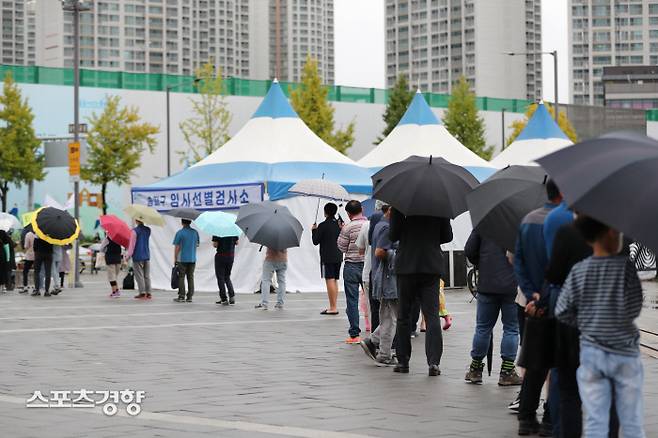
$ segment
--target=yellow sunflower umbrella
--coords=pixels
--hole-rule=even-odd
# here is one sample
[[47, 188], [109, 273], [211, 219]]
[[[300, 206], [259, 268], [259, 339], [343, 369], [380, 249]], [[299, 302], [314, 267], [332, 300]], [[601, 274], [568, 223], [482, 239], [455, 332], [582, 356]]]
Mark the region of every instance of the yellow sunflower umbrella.
[[124, 212], [129, 215], [133, 219], [138, 220], [143, 223], [149, 225], [164, 226], [165, 222], [163, 217], [154, 209], [150, 207], [144, 205], [136, 204], [131, 204], [124, 209]]
[[66, 245], [73, 242], [78, 238], [80, 231], [80, 227], [76, 219], [67, 212], [53, 207], [42, 207], [37, 210], [32, 217], [30, 222], [34, 231], [38, 238], [55, 245]]

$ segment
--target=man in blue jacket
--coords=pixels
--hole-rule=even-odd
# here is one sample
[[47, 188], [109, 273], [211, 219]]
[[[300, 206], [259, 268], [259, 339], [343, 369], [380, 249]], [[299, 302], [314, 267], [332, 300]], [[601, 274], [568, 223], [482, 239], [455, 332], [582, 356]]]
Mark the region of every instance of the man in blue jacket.
[[[548, 256], [544, 234], [544, 223], [549, 213], [562, 202], [562, 197], [557, 185], [550, 179], [546, 184], [547, 197], [549, 202], [542, 207], [529, 213], [522, 221], [517, 239], [514, 260], [514, 269], [517, 282], [526, 302], [525, 313], [531, 317], [542, 316], [544, 312], [540, 304], [545, 298], [544, 288], [545, 274], [548, 263]], [[539, 432], [541, 436], [552, 436], [552, 431], [549, 409], [545, 409], [541, 427], [537, 421], [536, 413], [539, 403], [542, 388], [547, 376], [550, 364], [546, 366], [538, 366], [526, 367], [520, 398], [519, 417], [519, 435], [529, 435]], [[528, 336], [523, 342], [527, 344], [544, 342], [542, 338], [537, 339], [534, 334], [522, 332], [522, 336]], [[521, 325], [526, 321], [519, 321]]]

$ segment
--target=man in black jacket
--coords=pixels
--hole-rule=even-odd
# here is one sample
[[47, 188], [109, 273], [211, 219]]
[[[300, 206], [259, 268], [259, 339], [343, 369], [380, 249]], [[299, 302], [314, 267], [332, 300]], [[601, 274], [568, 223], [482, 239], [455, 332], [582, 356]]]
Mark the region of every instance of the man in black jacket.
[[476, 329], [473, 340], [471, 355], [472, 361], [465, 378], [467, 382], [478, 384], [482, 383], [483, 360], [487, 353], [491, 340], [492, 332], [500, 313], [503, 326], [503, 335], [500, 346], [502, 362], [498, 385], [503, 386], [521, 385], [522, 381], [515, 368], [515, 363], [519, 341], [519, 325], [515, 300], [517, 289], [517, 285], [512, 267], [506, 255], [506, 251], [474, 230], [471, 234], [465, 246], [465, 254], [468, 259], [479, 271], [477, 293]]
[[443, 256], [440, 244], [452, 242], [453, 234], [449, 219], [425, 216], [405, 216], [393, 208], [390, 220], [390, 240], [400, 242], [395, 261], [395, 270], [398, 279], [399, 309], [397, 327], [397, 351], [398, 365], [394, 368], [395, 372], [408, 373], [411, 354], [411, 337], [410, 316], [414, 300], [419, 299], [427, 327], [425, 345], [430, 377], [441, 375], [439, 366], [443, 348], [443, 343], [439, 317], [439, 288], [440, 280], [443, 275]]
[[325, 279], [329, 303], [329, 308], [322, 311], [321, 314], [326, 315], [336, 315], [339, 313], [337, 309], [338, 283], [342, 261], [342, 254], [337, 245], [337, 240], [340, 233], [340, 227], [336, 219], [336, 215], [338, 208], [336, 204], [332, 203], [327, 203], [324, 207], [325, 220], [318, 225], [314, 224], [312, 228], [312, 235], [313, 245], [320, 245], [321, 276]]

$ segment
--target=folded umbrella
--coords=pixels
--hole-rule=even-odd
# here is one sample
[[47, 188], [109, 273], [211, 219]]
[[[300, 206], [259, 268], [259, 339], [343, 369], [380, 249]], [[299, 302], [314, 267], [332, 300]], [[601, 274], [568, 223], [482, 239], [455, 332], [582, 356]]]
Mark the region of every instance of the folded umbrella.
[[240, 208], [236, 222], [236, 224], [242, 229], [249, 240], [275, 250], [281, 250], [293, 247], [298, 247], [299, 245], [303, 228], [301, 224], [291, 213], [288, 208], [268, 201], [260, 203], [248, 204]]
[[116, 216], [114, 215], [104, 215], [100, 217], [100, 225], [105, 231], [110, 239], [116, 243], [126, 248], [128, 248], [130, 241], [131, 231], [128, 225]]
[[465, 197], [479, 184], [477, 179], [463, 167], [455, 165], [442, 158], [412, 156], [403, 161], [391, 164], [385, 167], [372, 176], [373, 186], [373, 198], [386, 202], [407, 216], [428, 216], [454, 218], [468, 210]]
[[658, 234], [656, 230], [658, 217], [658, 142], [643, 135], [632, 133], [614, 133], [588, 140], [545, 156], [537, 160], [557, 184], [564, 196], [566, 201], [574, 210], [584, 213], [625, 233], [658, 253]]
[[80, 228], [76, 219], [71, 216], [68, 212], [51, 207], [42, 207], [36, 211], [31, 220], [32, 227], [37, 237], [49, 243], [60, 246], [69, 244], [75, 241], [78, 237], [80, 232]]
[[132, 219], [141, 221], [145, 224], [149, 225], [164, 226], [164, 218], [154, 209], [150, 207], [138, 204], [132, 204], [124, 208], [124, 212], [129, 215]]
[[187, 219], [192, 221], [198, 218], [201, 212], [195, 209], [191, 208], [176, 208], [162, 213], [166, 215], [183, 219]]
[[545, 185], [547, 178], [546, 172], [538, 166], [508, 166], [491, 176], [466, 196], [473, 228], [482, 236], [491, 240], [501, 247], [510, 251], [514, 251], [520, 223], [527, 213], [542, 206], [546, 201], [546, 192]]
[[217, 211], [209, 211], [201, 214], [194, 220], [194, 223], [199, 230], [213, 236], [224, 237], [239, 237], [242, 233], [241, 229], [236, 224], [236, 217], [234, 214]]
[[0, 212], [0, 230], [8, 231], [11, 229], [17, 229], [22, 228], [21, 223], [16, 216], [4, 212]]

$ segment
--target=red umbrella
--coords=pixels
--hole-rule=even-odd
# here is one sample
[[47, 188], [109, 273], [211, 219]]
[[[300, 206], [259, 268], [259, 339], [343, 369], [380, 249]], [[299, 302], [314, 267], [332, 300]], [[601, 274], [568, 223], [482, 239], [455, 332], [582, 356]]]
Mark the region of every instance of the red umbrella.
[[100, 226], [104, 229], [111, 240], [126, 248], [129, 246], [131, 231], [128, 225], [120, 219], [114, 215], [105, 215], [100, 217]]

